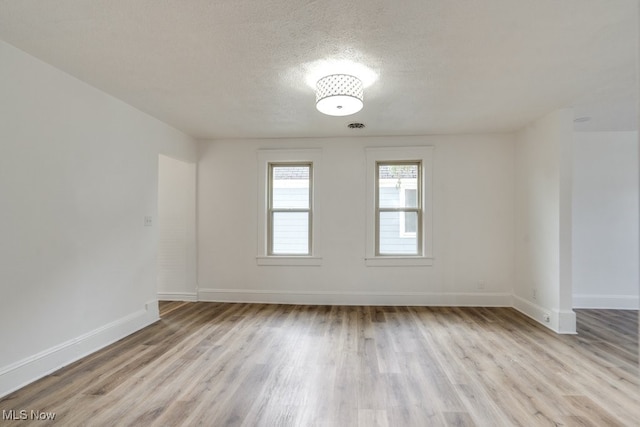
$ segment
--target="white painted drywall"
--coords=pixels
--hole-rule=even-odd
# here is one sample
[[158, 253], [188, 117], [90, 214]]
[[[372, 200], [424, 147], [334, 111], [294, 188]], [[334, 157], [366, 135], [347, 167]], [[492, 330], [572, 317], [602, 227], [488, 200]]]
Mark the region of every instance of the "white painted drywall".
[[[516, 171], [516, 250], [514, 298], [515, 307], [556, 331], [570, 333], [575, 331], [575, 315], [572, 311], [571, 290], [572, 273], [571, 244], [571, 157], [573, 130], [573, 114], [571, 110], [566, 109], [553, 112], [527, 126], [517, 134], [515, 167]], [[544, 315], [549, 315], [549, 321], [545, 322]]]
[[[511, 288], [514, 278], [514, 141], [512, 135], [371, 138], [228, 140], [201, 142], [198, 169], [198, 274], [199, 298], [206, 300], [265, 301], [354, 304], [446, 304], [511, 305]], [[365, 187], [366, 179], [365, 148], [376, 146], [408, 146], [413, 145], [434, 145], [433, 199], [434, 263], [429, 267], [365, 267]], [[297, 149], [317, 148], [322, 150], [322, 174], [314, 183], [322, 187], [318, 202], [323, 207], [321, 217], [314, 219], [321, 222], [322, 266], [258, 266], [256, 262], [258, 233], [257, 150], [267, 148]], [[478, 282], [484, 282], [484, 289], [478, 289]]]
[[74, 360], [157, 319], [156, 270], [157, 226], [144, 227], [144, 218], [149, 215], [155, 222], [157, 207], [157, 166], [159, 153], [195, 161], [196, 145], [189, 137], [110, 96], [0, 41], [0, 245], [0, 395]]
[[576, 132], [574, 138], [573, 237], [573, 266], [574, 274], [573, 297], [575, 308], [638, 309], [638, 285], [639, 281], [638, 264], [638, 132]]
[[159, 234], [158, 257], [158, 295], [160, 300], [183, 300], [192, 301], [197, 299], [196, 288], [196, 229], [195, 225], [196, 217], [196, 162], [186, 162], [166, 156], [160, 154], [159, 160], [158, 195], [158, 224]]

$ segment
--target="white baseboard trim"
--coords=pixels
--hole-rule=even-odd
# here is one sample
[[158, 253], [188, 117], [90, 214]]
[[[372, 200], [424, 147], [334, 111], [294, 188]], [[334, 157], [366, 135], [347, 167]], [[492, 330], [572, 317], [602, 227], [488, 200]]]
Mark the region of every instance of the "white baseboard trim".
[[[513, 307], [517, 310], [555, 332], [561, 334], [576, 334], [576, 314], [571, 310], [562, 310], [548, 309], [518, 296], [513, 295]], [[544, 319], [548, 315], [548, 322]]]
[[198, 294], [194, 292], [195, 293], [175, 292], [158, 292], [158, 301], [185, 301], [194, 302], [198, 301]]
[[583, 309], [608, 309], [631, 310], [636, 310], [640, 309], [640, 297], [637, 295], [601, 295], [579, 294], [573, 294], [573, 304], [574, 308]]
[[413, 292], [357, 292], [325, 291], [303, 291], [253, 290], [223, 289], [199, 289], [198, 296], [198, 301], [221, 302], [254, 303], [327, 305], [414, 306], [459, 306], [510, 307], [512, 303], [512, 295], [507, 293], [435, 293]]
[[53, 372], [111, 344], [159, 320], [158, 304], [156, 300], [147, 302], [144, 308], [138, 311], [77, 337], [11, 364], [0, 368], [0, 398], [5, 396]]

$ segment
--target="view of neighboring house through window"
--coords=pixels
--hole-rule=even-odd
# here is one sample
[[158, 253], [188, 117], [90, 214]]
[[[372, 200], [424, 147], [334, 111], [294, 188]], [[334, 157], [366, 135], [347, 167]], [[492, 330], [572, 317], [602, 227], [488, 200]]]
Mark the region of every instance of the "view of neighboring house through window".
[[312, 163], [269, 163], [268, 176], [268, 255], [311, 255], [312, 217]]
[[422, 255], [421, 229], [422, 219], [421, 178], [421, 161], [400, 161], [386, 162], [378, 161], [376, 167], [376, 255], [404, 255], [417, 256]]

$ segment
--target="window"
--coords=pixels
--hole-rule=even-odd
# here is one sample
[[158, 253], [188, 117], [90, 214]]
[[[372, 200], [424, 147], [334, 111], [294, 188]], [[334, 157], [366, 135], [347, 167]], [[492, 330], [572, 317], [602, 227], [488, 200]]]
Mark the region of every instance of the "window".
[[367, 233], [366, 264], [370, 266], [432, 265], [432, 216], [431, 193], [432, 147], [401, 147], [397, 148], [367, 148]]
[[401, 255], [420, 256], [422, 251], [421, 241], [421, 229], [422, 205], [419, 191], [422, 167], [420, 161], [397, 161], [393, 162], [376, 162], [376, 255]]
[[268, 192], [269, 196], [268, 207], [268, 255], [311, 255], [312, 210], [311, 205], [311, 186], [312, 163], [298, 164], [289, 164], [269, 163], [269, 171]]
[[321, 150], [317, 149], [283, 150], [275, 149], [258, 150], [258, 234], [257, 265], [294, 266], [314, 266], [321, 265], [320, 246], [320, 228], [318, 220], [321, 207], [315, 202], [319, 194], [318, 177], [321, 170]]

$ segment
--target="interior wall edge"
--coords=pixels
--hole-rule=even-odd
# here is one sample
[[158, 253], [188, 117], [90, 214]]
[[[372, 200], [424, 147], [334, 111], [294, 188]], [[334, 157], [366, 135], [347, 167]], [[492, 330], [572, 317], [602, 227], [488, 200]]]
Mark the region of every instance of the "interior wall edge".
[[543, 307], [516, 295], [513, 295], [513, 308], [544, 326], [559, 334], [576, 334], [576, 316], [574, 310], [567, 310], [551, 309]]

